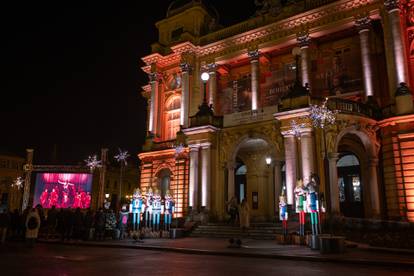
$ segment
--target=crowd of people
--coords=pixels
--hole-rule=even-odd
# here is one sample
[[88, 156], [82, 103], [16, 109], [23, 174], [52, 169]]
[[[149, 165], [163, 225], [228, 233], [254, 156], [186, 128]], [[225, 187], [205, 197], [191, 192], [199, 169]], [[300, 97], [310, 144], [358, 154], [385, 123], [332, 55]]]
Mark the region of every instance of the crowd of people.
[[73, 209], [72, 208], [58, 209], [53, 206], [49, 210], [44, 210], [40, 204], [33, 208], [28, 208], [21, 213], [17, 209], [11, 212], [6, 210], [0, 211], [0, 243], [4, 243], [7, 240], [26, 240], [31, 247], [39, 236], [45, 239], [75, 240], [103, 240], [108, 237], [115, 239], [124, 239], [128, 228], [129, 219], [129, 213], [124, 206], [117, 214], [111, 209], [105, 209], [101, 208], [95, 212], [91, 209], [83, 210], [79, 208]]

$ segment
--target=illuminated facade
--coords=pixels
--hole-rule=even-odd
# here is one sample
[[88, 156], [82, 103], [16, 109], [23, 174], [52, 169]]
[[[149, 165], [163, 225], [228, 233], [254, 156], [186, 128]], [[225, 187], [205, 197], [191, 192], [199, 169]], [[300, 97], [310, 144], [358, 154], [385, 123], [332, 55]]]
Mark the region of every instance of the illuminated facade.
[[21, 157], [7, 154], [7, 155], [2, 154], [0, 157], [0, 208], [7, 208], [11, 210], [19, 209], [21, 205], [22, 195], [22, 190], [15, 186], [13, 184], [18, 177], [24, 177], [23, 165], [25, 164], [25, 159]]
[[[218, 16], [214, 9], [205, 5], [200, 1], [174, 1], [168, 9], [166, 18], [156, 23], [160, 40], [152, 45], [152, 53], [142, 59], [146, 65], [142, 68], [149, 76], [149, 84], [143, 87], [143, 94], [148, 100], [148, 136], [143, 152], [138, 155], [141, 160], [141, 188], [156, 187], [162, 190], [169, 189], [176, 202], [178, 216], [191, 215], [194, 220], [207, 212], [211, 220], [222, 220], [226, 212], [225, 203], [234, 195], [240, 200], [246, 198], [251, 208], [252, 221], [273, 221], [278, 213], [278, 198], [283, 188], [286, 192], [288, 205], [295, 206], [293, 193], [297, 177], [307, 182], [312, 172], [318, 174], [321, 180], [320, 193], [329, 212], [351, 217], [382, 218], [414, 221], [414, 120], [412, 95], [410, 91], [414, 84], [414, 1], [379, 0], [293, 1], [283, 4], [279, 1], [261, 1], [254, 16], [246, 21], [224, 28], [218, 25]], [[329, 98], [327, 106], [338, 111], [335, 124], [328, 124], [322, 129], [315, 128], [310, 119], [310, 104], [320, 104], [325, 97]], [[209, 77], [205, 84], [200, 78], [202, 72], [207, 72]], [[292, 120], [300, 124], [300, 128], [292, 130]], [[266, 156], [271, 158], [270, 164], [265, 163]]]

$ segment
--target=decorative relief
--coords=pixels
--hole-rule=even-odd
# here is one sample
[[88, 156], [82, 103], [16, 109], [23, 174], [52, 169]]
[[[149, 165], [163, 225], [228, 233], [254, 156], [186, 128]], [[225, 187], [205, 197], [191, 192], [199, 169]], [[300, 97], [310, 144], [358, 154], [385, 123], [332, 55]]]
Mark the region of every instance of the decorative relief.
[[302, 31], [297, 34], [297, 39], [298, 45], [300, 48], [309, 46], [310, 44], [311, 39], [308, 32], [306, 31]]
[[387, 11], [391, 11], [395, 9], [400, 9], [400, 0], [385, 0], [384, 3], [384, 5], [387, 10]]

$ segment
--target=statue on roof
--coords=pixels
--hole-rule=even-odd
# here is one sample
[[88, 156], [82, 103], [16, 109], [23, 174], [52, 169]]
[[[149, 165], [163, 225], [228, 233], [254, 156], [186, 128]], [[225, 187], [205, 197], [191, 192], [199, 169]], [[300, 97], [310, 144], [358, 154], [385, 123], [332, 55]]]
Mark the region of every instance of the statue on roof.
[[266, 14], [270, 14], [271, 16], [275, 16], [279, 15], [282, 9], [282, 5], [281, 0], [255, 0], [255, 4], [257, 8], [256, 13], [257, 16]]

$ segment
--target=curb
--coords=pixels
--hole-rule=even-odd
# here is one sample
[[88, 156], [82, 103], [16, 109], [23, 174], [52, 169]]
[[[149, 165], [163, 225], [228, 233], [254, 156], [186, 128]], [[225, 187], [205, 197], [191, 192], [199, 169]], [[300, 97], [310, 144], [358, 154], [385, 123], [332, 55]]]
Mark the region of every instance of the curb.
[[359, 259], [342, 257], [331, 257], [322, 255], [320, 256], [307, 256], [289, 255], [285, 254], [281, 255], [273, 254], [266, 254], [242, 252], [199, 249], [174, 247], [139, 245], [125, 245], [117, 244], [78, 242], [68, 243], [57, 241], [38, 241], [39, 243], [64, 245], [71, 246], [99, 247], [106, 248], [120, 248], [131, 249], [146, 250], [170, 252], [186, 254], [204, 255], [225, 256], [233, 257], [256, 258], [270, 259], [293, 260], [316, 262], [325, 262], [349, 264], [381, 266], [389, 267], [392, 266], [397, 266], [401, 267], [414, 268], [414, 262], [398, 261], [387, 261], [367, 259]]

